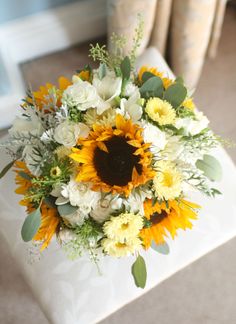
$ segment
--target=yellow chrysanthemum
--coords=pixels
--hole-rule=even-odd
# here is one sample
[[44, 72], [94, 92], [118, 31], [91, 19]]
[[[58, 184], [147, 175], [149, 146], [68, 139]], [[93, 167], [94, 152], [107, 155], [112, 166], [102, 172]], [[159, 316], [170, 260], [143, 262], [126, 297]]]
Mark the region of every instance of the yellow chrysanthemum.
[[173, 124], [175, 120], [176, 116], [175, 110], [172, 107], [170, 103], [166, 101], [159, 98], [150, 98], [147, 103], [145, 110], [148, 115], [152, 120], [158, 122], [160, 126], [161, 125]]
[[182, 190], [182, 178], [181, 174], [177, 171], [174, 164], [170, 162], [166, 161], [158, 161], [155, 165], [155, 167], [157, 171], [155, 176], [153, 180], [153, 187], [155, 191], [156, 196], [161, 199], [170, 200], [168, 199], [173, 199], [179, 196]]
[[192, 98], [187, 98], [187, 100], [186, 98], [182, 104], [182, 106], [190, 110], [194, 110], [195, 109], [195, 105]]
[[144, 203], [144, 209], [146, 218], [150, 221], [150, 227], [145, 228], [141, 230], [140, 237], [142, 238], [145, 249], [149, 248], [153, 239], [157, 245], [164, 243], [169, 232], [173, 240], [177, 234], [177, 230], [180, 229], [186, 230], [187, 228], [191, 229], [193, 225], [192, 225], [191, 221], [197, 218], [197, 214], [195, 210], [200, 208], [200, 206], [196, 204], [182, 199], [177, 202], [176, 200], [168, 201], [168, 208], [165, 202], [161, 203], [162, 204], [157, 203], [153, 205], [152, 200], [146, 200]]
[[154, 177], [155, 173], [151, 167], [151, 159], [152, 155], [149, 150], [150, 144], [145, 144], [141, 135], [143, 130], [136, 124], [132, 124], [131, 120], [125, 120], [121, 115], [117, 115], [115, 127], [109, 126], [104, 126], [95, 124], [86, 139], [81, 139], [78, 144], [82, 146], [82, 149], [73, 148], [70, 157], [79, 163], [78, 168], [78, 174], [76, 180], [79, 182], [91, 182], [93, 185], [92, 189], [95, 191], [110, 192], [114, 194], [119, 193], [128, 196], [132, 189], [147, 182]]
[[57, 209], [48, 207], [46, 204], [42, 204], [41, 209], [41, 225], [38, 231], [34, 237], [33, 240], [42, 242], [41, 251], [43, 251], [49, 244], [53, 236], [56, 232], [59, 224], [60, 222], [60, 217], [59, 217]]
[[[48, 113], [55, 110], [55, 105], [60, 108], [61, 104], [61, 101], [62, 95], [64, 91], [68, 86], [72, 84], [68, 79], [64, 77], [60, 77], [58, 80], [59, 87], [57, 89], [53, 84], [49, 83], [48, 83], [44, 86], [40, 86], [39, 90], [32, 93], [33, 97], [34, 98], [27, 98], [27, 101], [31, 103], [35, 103], [38, 109], [41, 110], [45, 106], [48, 108], [43, 112]], [[55, 89], [57, 96], [57, 101], [56, 104], [50, 95], [50, 90]]]
[[109, 255], [113, 257], [117, 257], [117, 258], [131, 255], [138, 251], [139, 251], [142, 246], [142, 242], [140, 238], [136, 237], [132, 239], [124, 242], [119, 242], [112, 240], [114, 239], [107, 238], [103, 239], [101, 244], [104, 251]]
[[166, 77], [164, 77], [163, 73], [157, 70], [156, 68], [152, 67], [142, 66], [139, 71], [138, 76], [140, 83], [142, 80], [143, 73], [148, 72], [149, 72], [161, 78], [163, 82], [164, 88], [167, 89], [170, 85], [174, 83], [174, 81]]
[[125, 242], [125, 241], [133, 238], [138, 236], [139, 233], [143, 226], [143, 220], [142, 216], [133, 214], [134, 213], [123, 213], [118, 216], [114, 217], [113, 215], [109, 221], [105, 222], [105, 223], [103, 227], [105, 235], [109, 238], [121, 242]]

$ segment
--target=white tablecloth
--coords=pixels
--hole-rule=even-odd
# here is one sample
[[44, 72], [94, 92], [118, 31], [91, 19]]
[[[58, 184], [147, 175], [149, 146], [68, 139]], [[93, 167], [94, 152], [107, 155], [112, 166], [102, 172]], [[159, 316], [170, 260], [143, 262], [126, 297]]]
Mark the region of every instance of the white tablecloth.
[[[148, 272], [147, 287], [143, 290], [136, 288], [130, 273], [130, 267], [134, 260], [133, 257], [117, 260], [107, 257], [100, 261], [100, 267], [103, 275], [98, 274], [96, 267], [85, 257], [73, 262], [66, 259], [65, 255], [58, 247], [55, 240], [43, 254], [40, 261], [32, 264], [28, 264], [29, 257], [28, 244], [22, 242], [20, 232], [25, 216], [25, 211], [17, 203], [21, 196], [14, 195], [14, 174], [10, 171], [7, 176], [0, 181], [0, 232], [5, 238], [15, 259], [38, 301], [49, 320], [54, 324], [91, 324], [99, 321], [126, 304], [130, 302], [195, 260], [232, 238], [236, 235], [236, 170], [234, 164], [223, 149], [219, 149], [215, 153], [223, 165], [224, 173], [223, 179], [217, 186], [223, 195], [214, 200], [195, 193], [191, 199], [203, 207], [192, 231], [179, 232], [178, 237], [173, 241], [169, 241], [170, 255], [161, 255], [152, 250], [142, 253], [146, 261]], [[165, 63], [159, 54], [153, 49], [147, 51], [145, 59], [141, 58], [141, 64], [146, 63], [166, 69]], [[8, 158], [1, 152], [0, 169], [8, 162]]]

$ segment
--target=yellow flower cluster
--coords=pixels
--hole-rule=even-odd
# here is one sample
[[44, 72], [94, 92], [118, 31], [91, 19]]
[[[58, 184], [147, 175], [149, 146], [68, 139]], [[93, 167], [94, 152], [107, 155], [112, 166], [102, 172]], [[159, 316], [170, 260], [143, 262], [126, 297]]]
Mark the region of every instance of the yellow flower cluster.
[[140, 249], [142, 245], [142, 242], [139, 236], [140, 231], [143, 227], [143, 220], [142, 216], [131, 213], [124, 213], [117, 216], [113, 216], [110, 220], [105, 223], [103, 227], [104, 233], [107, 237], [102, 242], [102, 246], [105, 252], [109, 255], [115, 257], [121, 257], [129, 255], [134, 253]]
[[159, 125], [164, 125], [171, 124], [175, 121], [176, 115], [175, 111], [169, 102], [166, 101], [156, 97], [148, 100], [146, 107], [146, 112], [151, 119], [159, 123]]

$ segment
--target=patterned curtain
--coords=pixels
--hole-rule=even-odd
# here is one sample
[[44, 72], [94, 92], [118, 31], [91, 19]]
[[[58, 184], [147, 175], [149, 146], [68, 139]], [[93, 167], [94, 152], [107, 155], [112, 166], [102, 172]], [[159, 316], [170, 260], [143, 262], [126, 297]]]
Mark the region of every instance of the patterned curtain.
[[171, 67], [176, 75], [180, 75], [184, 77], [188, 86], [195, 87], [200, 76], [201, 70], [206, 56], [215, 57], [220, 34], [227, 0], [144, 0], [108, 0], [108, 35], [115, 33], [126, 36], [127, 40], [126, 51], [130, 49], [135, 29], [137, 25], [137, 17], [138, 13], [142, 14], [144, 22], [144, 37], [140, 49], [140, 54], [148, 46], [153, 46], [159, 49], [162, 55], [167, 55]]

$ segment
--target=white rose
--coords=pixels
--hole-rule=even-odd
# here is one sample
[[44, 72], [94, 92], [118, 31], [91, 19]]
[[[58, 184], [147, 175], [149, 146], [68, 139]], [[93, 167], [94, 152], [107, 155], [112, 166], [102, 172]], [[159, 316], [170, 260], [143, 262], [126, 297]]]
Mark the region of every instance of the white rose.
[[87, 110], [89, 108], [93, 108], [97, 107], [98, 104], [100, 99], [98, 95], [95, 87], [88, 82], [87, 81], [83, 81], [79, 78], [77, 77], [73, 77], [73, 84], [70, 86], [64, 91], [63, 98], [65, 102], [68, 100], [72, 102], [72, 104], [76, 106], [78, 110], [83, 111]]
[[96, 222], [101, 223], [102, 223], [110, 217], [111, 213], [112, 213], [116, 210], [118, 210], [121, 208], [123, 201], [121, 198], [115, 198], [109, 195], [104, 198], [99, 200], [96, 207], [90, 212], [90, 215]]
[[196, 112], [195, 115], [196, 119], [193, 119], [188, 117], [184, 118], [180, 118], [176, 119], [175, 123], [175, 127], [178, 129], [183, 128], [184, 130], [184, 135], [193, 135], [193, 136], [199, 133], [204, 129], [208, 127], [209, 121], [207, 117], [202, 114], [204, 113], [200, 112]]
[[101, 114], [112, 106], [114, 98], [120, 95], [121, 91], [122, 82], [122, 78], [120, 77], [116, 77], [115, 72], [107, 70], [105, 77], [104, 77], [100, 80], [97, 73], [94, 74], [93, 83], [94, 86], [97, 90], [97, 92], [100, 97], [100, 101], [98, 106], [97, 107], [97, 111], [99, 115]]
[[54, 138], [56, 142], [61, 144], [67, 147], [72, 147], [76, 145], [78, 138], [83, 137], [87, 137], [89, 132], [89, 129], [85, 124], [81, 123], [76, 123], [66, 120], [57, 126], [54, 132]]
[[77, 182], [74, 180], [72, 178], [68, 184], [63, 186], [61, 193], [61, 194], [64, 198], [69, 199], [70, 204], [73, 206], [78, 206], [81, 212], [85, 213], [83, 214], [88, 214], [91, 210], [94, 205], [95, 207], [97, 203], [100, 198], [101, 198], [101, 193], [97, 192], [91, 190], [89, 184]]
[[124, 116], [124, 117], [132, 119], [132, 120], [135, 124], [141, 117], [143, 112], [142, 106], [140, 106], [139, 102], [140, 98], [140, 94], [139, 91], [137, 91], [132, 94], [132, 95], [128, 100], [124, 98], [121, 99], [120, 105], [120, 109], [117, 109], [117, 113], [118, 112]]
[[143, 129], [144, 127], [143, 134], [144, 142], [147, 143], [151, 143], [151, 150], [156, 152], [164, 149], [167, 142], [165, 133], [161, 131], [158, 127], [155, 126], [150, 123], [143, 123]]

